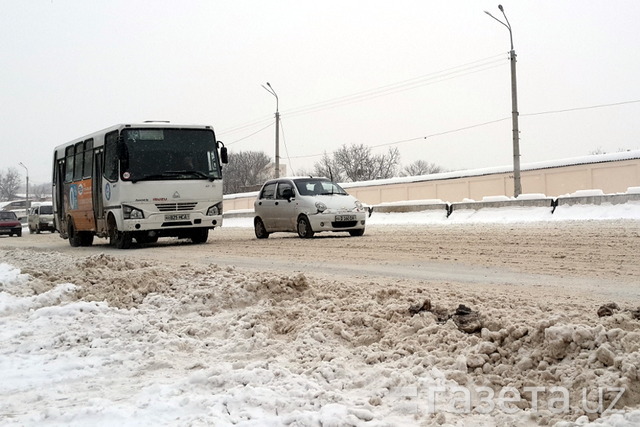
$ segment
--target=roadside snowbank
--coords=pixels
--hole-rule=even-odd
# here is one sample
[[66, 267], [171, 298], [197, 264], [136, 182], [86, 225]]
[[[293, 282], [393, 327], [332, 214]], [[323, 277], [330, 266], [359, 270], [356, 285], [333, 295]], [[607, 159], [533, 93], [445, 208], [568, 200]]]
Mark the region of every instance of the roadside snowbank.
[[[542, 425], [577, 421], [581, 426], [597, 417], [592, 408], [628, 408], [623, 412], [603, 418], [592, 424], [630, 426], [640, 424], [638, 367], [640, 363], [640, 322], [632, 317], [631, 307], [620, 307], [613, 316], [598, 318], [588, 296], [573, 300], [552, 300], [543, 295], [491, 294], [445, 283], [417, 288], [399, 280], [392, 283], [347, 283], [309, 278], [302, 274], [287, 276], [265, 273], [249, 273], [230, 267], [184, 265], [177, 269], [140, 261], [127, 261], [101, 253], [77, 260], [62, 254], [14, 248], [0, 253], [0, 303], [0, 415], [5, 425], [241, 425], [245, 426], [442, 425]], [[479, 334], [462, 333], [450, 315], [463, 302], [479, 313], [483, 328]], [[17, 260], [29, 264], [25, 274], [8, 265]], [[431, 311], [409, 309], [432, 301]]]

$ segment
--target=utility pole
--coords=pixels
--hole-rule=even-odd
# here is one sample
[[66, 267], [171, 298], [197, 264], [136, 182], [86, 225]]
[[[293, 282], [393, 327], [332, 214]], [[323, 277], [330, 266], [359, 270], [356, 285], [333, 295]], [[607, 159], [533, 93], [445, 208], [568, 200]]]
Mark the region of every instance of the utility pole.
[[280, 119], [279, 110], [279, 100], [277, 95], [275, 91], [271, 86], [269, 82], [266, 83], [267, 86], [262, 85], [263, 88], [273, 95], [276, 99], [275, 125], [276, 129], [275, 130], [275, 178], [279, 178], [280, 174], [280, 169], [279, 165], [280, 161], [279, 148], [279, 123]]
[[514, 177], [514, 197], [518, 197], [522, 192], [521, 182], [520, 163], [519, 132], [517, 96], [516, 67], [516, 54], [514, 49], [512, 31], [511, 26], [505, 13], [502, 5], [497, 6], [502, 13], [506, 22], [506, 23], [497, 18], [487, 11], [485, 13], [503, 25], [508, 29], [510, 37], [510, 44], [511, 48], [509, 53], [510, 57], [511, 84], [512, 104], [513, 153]]
[[30, 205], [29, 200], [29, 177], [28, 168], [21, 162], [19, 162], [19, 165], [26, 169], [26, 198], [25, 205], [27, 216]]

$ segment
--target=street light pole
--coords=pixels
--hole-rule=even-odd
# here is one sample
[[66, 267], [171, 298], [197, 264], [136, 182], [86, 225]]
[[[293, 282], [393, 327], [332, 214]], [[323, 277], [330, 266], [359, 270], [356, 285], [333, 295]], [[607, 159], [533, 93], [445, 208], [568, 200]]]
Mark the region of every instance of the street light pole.
[[516, 68], [516, 54], [514, 48], [512, 31], [511, 26], [505, 13], [502, 5], [497, 6], [502, 13], [506, 22], [506, 23], [497, 18], [487, 11], [485, 13], [503, 25], [508, 29], [510, 37], [510, 44], [511, 48], [509, 52], [510, 56], [511, 84], [512, 104], [513, 151], [514, 179], [514, 197], [518, 197], [522, 193], [520, 167], [519, 133], [517, 95]]
[[25, 205], [27, 213], [28, 215], [28, 210], [30, 206], [29, 201], [29, 177], [28, 168], [21, 162], [19, 162], [19, 165], [26, 169], [26, 198]]
[[276, 99], [275, 128], [276, 126], [275, 133], [275, 178], [279, 178], [280, 172], [279, 161], [280, 163], [279, 146], [279, 122], [280, 118], [279, 111], [279, 100], [277, 95], [275, 91], [271, 86], [269, 82], [266, 83], [267, 86], [262, 85], [263, 88], [273, 95]]

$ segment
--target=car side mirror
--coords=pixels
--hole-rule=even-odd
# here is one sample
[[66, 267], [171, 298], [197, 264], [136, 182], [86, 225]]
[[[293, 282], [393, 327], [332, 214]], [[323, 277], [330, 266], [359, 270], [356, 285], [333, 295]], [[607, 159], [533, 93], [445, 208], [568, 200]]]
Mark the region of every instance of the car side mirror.
[[285, 198], [290, 202], [291, 200], [294, 196], [293, 190], [289, 188], [285, 188], [287, 189], [284, 189], [282, 194], [284, 198]]

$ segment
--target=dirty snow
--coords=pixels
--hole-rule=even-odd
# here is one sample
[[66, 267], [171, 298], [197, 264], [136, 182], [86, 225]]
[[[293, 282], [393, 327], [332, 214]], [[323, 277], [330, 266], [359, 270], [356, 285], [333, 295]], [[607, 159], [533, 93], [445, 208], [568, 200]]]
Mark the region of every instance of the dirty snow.
[[[303, 274], [258, 273], [218, 264], [174, 266], [100, 253], [83, 256], [30, 248], [0, 248], [0, 422], [4, 425], [143, 426], [172, 425], [260, 426], [553, 425], [640, 426], [640, 322], [633, 316], [639, 305], [624, 301], [607, 317], [594, 316], [591, 297], [561, 298], [502, 290], [489, 294], [482, 289], [464, 288], [448, 283], [419, 286], [401, 281], [392, 284], [317, 278]], [[479, 312], [483, 327], [479, 333], [462, 333], [451, 315], [462, 301]], [[514, 209], [493, 221], [559, 221], [543, 212]], [[417, 214], [373, 214], [369, 226], [419, 223]], [[611, 209], [572, 209], [572, 219], [612, 217]], [[639, 219], [636, 206], [615, 208], [617, 217]], [[478, 211], [459, 217], [459, 221], [489, 221]], [[408, 310], [428, 301], [434, 304], [427, 309]], [[480, 400], [482, 391], [494, 393], [492, 399]], [[558, 398], [566, 388], [568, 407]], [[246, 219], [237, 218], [234, 225], [245, 226]], [[613, 411], [601, 412], [616, 400]], [[510, 402], [515, 390], [523, 396]], [[430, 217], [431, 222], [452, 220]], [[465, 392], [472, 396], [468, 407]]]

